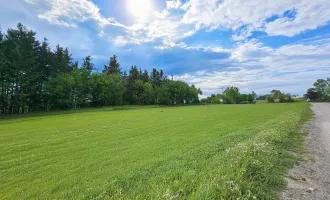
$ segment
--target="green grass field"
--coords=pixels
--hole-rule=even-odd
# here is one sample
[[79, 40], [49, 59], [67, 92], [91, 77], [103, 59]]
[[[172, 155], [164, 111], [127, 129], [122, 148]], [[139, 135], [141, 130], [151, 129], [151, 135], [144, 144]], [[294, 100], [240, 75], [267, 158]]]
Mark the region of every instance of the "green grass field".
[[0, 120], [0, 199], [238, 199], [276, 199], [278, 191], [285, 186], [283, 176], [287, 168], [295, 162], [292, 151], [301, 150], [303, 135], [298, 131], [300, 124], [310, 116], [309, 104], [301, 103], [289, 104], [223, 105], [176, 107], [125, 107], [81, 110], [74, 112], [65, 112], [27, 115], [23, 117], [12, 117]]

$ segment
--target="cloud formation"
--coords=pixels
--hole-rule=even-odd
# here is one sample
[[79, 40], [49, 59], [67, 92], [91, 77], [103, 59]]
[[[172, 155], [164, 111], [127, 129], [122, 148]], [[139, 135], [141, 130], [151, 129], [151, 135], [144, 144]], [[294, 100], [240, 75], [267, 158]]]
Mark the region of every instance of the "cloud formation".
[[291, 92], [302, 95], [308, 87], [310, 87], [317, 77], [321, 77], [329, 76], [330, 62], [329, 56], [330, 54], [330, 35], [324, 35], [322, 36], [314, 37], [307, 40], [303, 40], [293, 44], [289, 44], [278, 48], [272, 48], [263, 44], [259, 41], [254, 39], [238, 45], [232, 49], [228, 50], [231, 54], [231, 58], [229, 69], [224, 70], [202, 71], [187, 73], [183, 75], [174, 77], [177, 79], [187, 81], [203, 89], [207, 95], [218, 92], [220, 87], [233, 85], [239, 87], [244, 91], [248, 92], [253, 90], [259, 93], [264, 94], [273, 89], [280, 89], [287, 92]]
[[115, 53], [122, 57], [124, 69], [135, 64], [142, 67], [149, 68], [155, 67], [162, 68], [177, 79], [188, 81], [203, 89], [207, 95], [218, 92], [221, 85], [233, 85], [241, 87], [243, 91], [255, 90], [260, 93], [264, 93], [271, 89], [276, 88], [301, 94], [309, 87], [315, 79], [329, 77], [330, 59], [330, 11], [330, 1], [326, 0], [311, 1], [307, 0], [189, 0], [168, 0], [154, 6], [154, 10], [145, 18], [136, 18], [129, 20], [132, 16], [128, 11], [117, 12], [114, 4], [124, 4], [123, 0], [110, 0], [109, 13], [101, 12], [101, 4], [91, 0], [23, 0], [13, 0], [5, 4], [0, 16], [0, 22], [7, 27], [12, 27], [13, 19], [21, 19], [38, 32], [54, 41], [67, 46], [80, 58], [94, 52], [97, 62], [107, 62], [109, 56]]
[[126, 28], [123, 24], [121, 24], [112, 18], [106, 18], [100, 14], [99, 9], [93, 2], [86, 0], [25, 0], [25, 2], [38, 6], [38, 18], [45, 20], [52, 24], [70, 27], [76, 27], [79, 25], [76, 23], [84, 22], [90, 20], [94, 21], [99, 27], [101, 29], [108, 25], [116, 26]]
[[52, 24], [70, 27], [77, 27], [79, 23], [91, 20], [95, 22], [99, 28], [101, 35], [105, 34], [103, 28], [109, 25], [127, 29], [123, 35], [117, 35], [120, 39], [134, 37], [134, 40], [128, 39], [124, 42], [113, 41], [118, 44], [139, 44], [153, 41], [157, 39], [164, 40], [171, 40], [176, 41], [192, 35], [201, 29], [211, 30], [220, 29], [227, 29], [233, 32], [232, 40], [243, 40], [249, 37], [256, 31], [260, 31], [272, 36], [282, 35], [291, 37], [308, 30], [312, 30], [325, 25], [330, 21], [330, 1], [324, 0], [313, 1], [305, 0], [298, 1], [294, 0], [280, 0], [276, 1], [268, 0], [255, 0], [251, 1], [241, 0], [189, 0], [184, 3], [180, 0], [170, 0], [166, 1], [166, 8], [161, 11], [155, 11], [146, 19], [137, 19], [135, 23], [131, 25], [125, 25], [117, 21], [113, 18], [104, 16], [98, 11], [100, 10], [92, 1], [86, 0], [25, 0], [25, 2], [38, 6], [38, 18], [45, 20]]

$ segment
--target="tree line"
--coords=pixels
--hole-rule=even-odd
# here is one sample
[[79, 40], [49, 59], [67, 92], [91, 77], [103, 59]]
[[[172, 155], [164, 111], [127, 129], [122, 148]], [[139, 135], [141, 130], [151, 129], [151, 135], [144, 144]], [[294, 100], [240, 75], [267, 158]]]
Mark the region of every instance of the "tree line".
[[313, 88], [309, 88], [304, 96], [308, 101], [319, 102], [330, 102], [330, 78], [326, 78], [328, 79], [319, 79], [313, 84], [314, 86]]
[[241, 94], [239, 90], [239, 88], [235, 87], [231, 86], [233, 87], [227, 87], [223, 93], [224, 94], [212, 94], [211, 96], [201, 100], [201, 102], [206, 103], [214, 103], [233, 104], [249, 104], [254, 103], [255, 100], [257, 95], [255, 94], [257, 93], [253, 92], [250, 94]]
[[270, 94], [262, 95], [257, 98], [257, 100], [267, 100], [269, 104], [270, 103], [288, 103], [295, 102], [297, 101], [296, 97], [298, 96], [290, 93], [284, 93], [279, 90], [275, 89], [271, 91]]
[[79, 66], [78, 61], [74, 61], [68, 49], [57, 45], [54, 51], [51, 48], [46, 38], [41, 42], [36, 39], [36, 33], [21, 24], [17, 24], [17, 29], [8, 29], [4, 35], [0, 29], [0, 113], [4, 115], [40, 111], [46, 111], [62, 109], [74, 109], [82, 107], [114, 106], [127, 104], [134, 105], [143, 105], [160, 104], [165, 105], [186, 104], [199, 103], [198, 95], [203, 92], [194, 86], [181, 81], [176, 81], [167, 77], [162, 70], [153, 69], [150, 74], [147, 70], [140, 69], [133, 65], [128, 72], [121, 69], [118, 59], [115, 55], [111, 57], [108, 64], [104, 66], [102, 72], [96, 72], [92, 56], [87, 56]]
[[227, 87], [223, 93], [224, 94], [212, 94], [211, 96], [201, 100], [201, 102], [206, 103], [212, 103], [233, 104], [251, 104], [256, 102], [256, 100], [263, 100], [268, 102], [269, 103], [284, 103], [295, 102], [297, 101], [296, 96], [289, 93], [284, 93], [279, 90], [274, 89], [269, 94], [257, 96], [257, 94], [253, 91], [249, 94], [241, 94], [239, 88], [231, 86], [232, 87]]
[[272, 90], [269, 94], [257, 96], [253, 91], [251, 94], [242, 94], [239, 92], [239, 88], [235, 87], [227, 87], [223, 94], [212, 94], [211, 96], [201, 100], [204, 103], [216, 103], [231, 104], [235, 104], [254, 103], [255, 100], [261, 100], [266, 101], [269, 103], [285, 103], [296, 102], [304, 99], [308, 101], [317, 102], [330, 102], [330, 78], [325, 79], [318, 79], [313, 85], [314, 87], [308, 89], [306, 94], [304, 94], [304, 98], [297, 98], [297, 95], [289, 93], [285, 93], [281, 91], [276, 89]]

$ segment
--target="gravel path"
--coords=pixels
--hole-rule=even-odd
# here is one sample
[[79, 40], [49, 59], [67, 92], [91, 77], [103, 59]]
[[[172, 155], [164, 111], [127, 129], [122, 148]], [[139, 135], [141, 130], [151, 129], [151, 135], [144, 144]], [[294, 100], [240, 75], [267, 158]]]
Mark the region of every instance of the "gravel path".
[[306, 132], [310, 133], [306, 136], [305, 143], [305, 147], [306, 153], [299, 163], [299, 165], [290, 170], [286, 179], [288, 183], [287, 190], [280, 195], [280, 199], [287, 200], [330, 200], [330, 103], [313, 103], [311, 107], [314, 113], [314, 118], [306, 127]]

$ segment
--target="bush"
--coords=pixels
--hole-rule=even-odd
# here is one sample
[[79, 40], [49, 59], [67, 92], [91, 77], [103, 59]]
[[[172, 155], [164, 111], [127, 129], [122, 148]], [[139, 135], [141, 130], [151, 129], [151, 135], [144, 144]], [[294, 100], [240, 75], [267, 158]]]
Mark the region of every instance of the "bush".
[[269, 104], [270, 103], [275, 103], [275, 101], [274, 97], [270, 96], [267, 98]]

